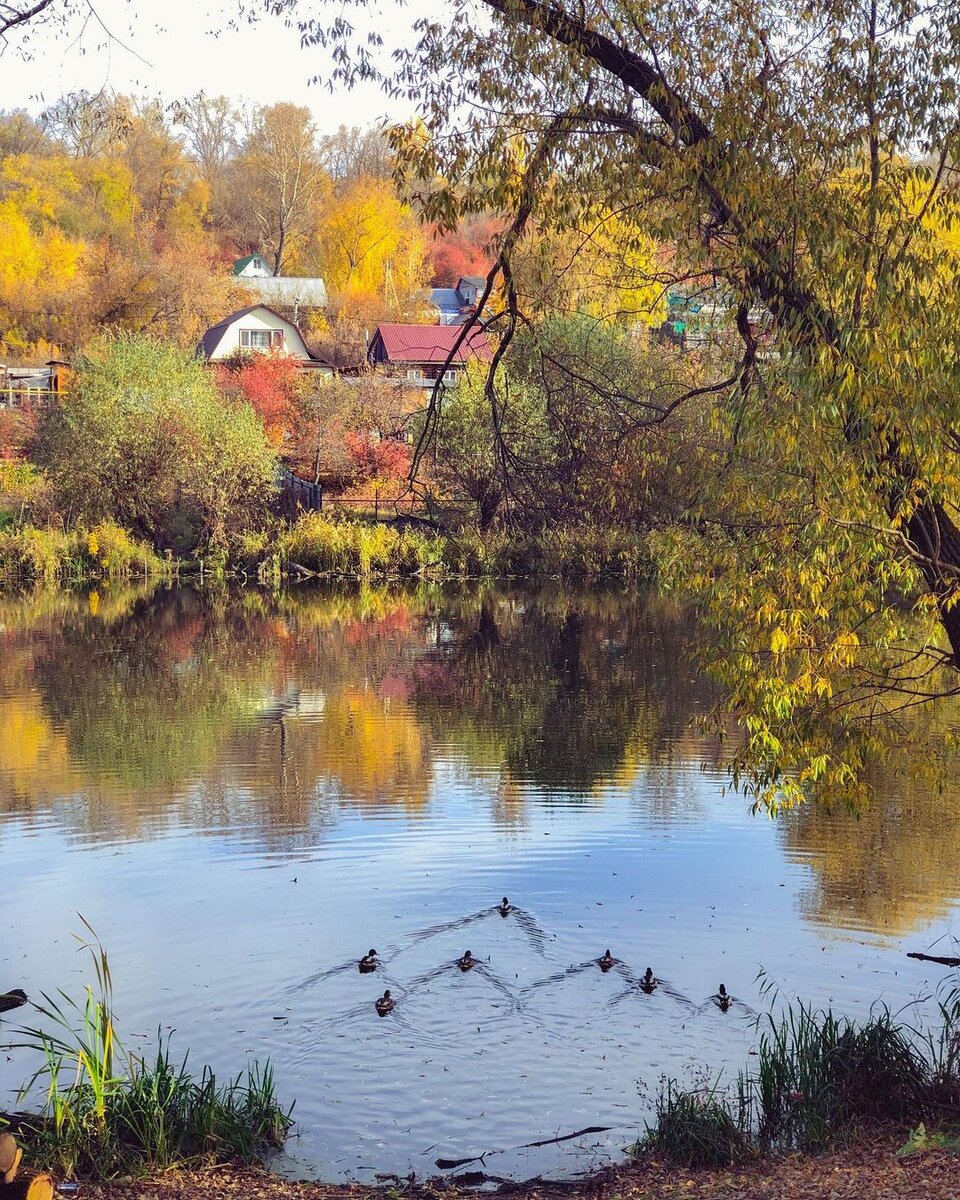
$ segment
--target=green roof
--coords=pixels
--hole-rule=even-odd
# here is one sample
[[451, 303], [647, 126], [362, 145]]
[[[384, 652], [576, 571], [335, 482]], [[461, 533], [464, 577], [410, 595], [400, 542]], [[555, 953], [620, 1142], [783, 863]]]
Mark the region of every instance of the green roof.
[[258, 251], [238, 259], [233, 265], [232, 272], [235, 275], [240, 275], [244, 269], [256, 259], [261, 259], [266, 265], [266, 261]]

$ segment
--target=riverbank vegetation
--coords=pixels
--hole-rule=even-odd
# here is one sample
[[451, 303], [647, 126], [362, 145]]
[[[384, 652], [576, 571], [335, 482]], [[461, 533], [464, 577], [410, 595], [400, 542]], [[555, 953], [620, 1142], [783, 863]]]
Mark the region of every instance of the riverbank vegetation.
[[955, 998], [941, 1007], [939, 1028], [914, 1029], [880, 1005], [861, 1022], [797, 1002], [776, 1005], [758, 1021], [757, 1065], [741, 1072], [733, 1086], [724, 1087], [720, 1078], [687, 1088], [672, 1079], [662, 1081], [654, 1121], [633, 1152], [660, 1157], [675, 1165], [692, 1168], [716, 1168], [797, 1150], [815, 1154], [862, 1137], [881, 1127], [903, 1130], [906, 1150], [923, 1148], [927, 1125], [950, 1129], [960, 1122], [960, 1054], [958, 1050], [959, 1009]]
[[39, 1024], [14, 1028], [8, 1050], [31, 1051], [42, 1062], [21, 1093], [31, 1098], [45, 1091], [43, 1108], [35, 1114], [16, 1113], [6, 1121], [15, 1130], [30, 1166], [51, 1170], [57, 1177], [108, 1179], [116, 1176], [163, 1171], [174, 1166], [256, 1162], [283, 1143], [293, 1119], [277, 1100], [271, 1066], [252, 1066], [232, 1080], [220, 1083], [209, 1066], [193, 1073], [185, 1057], [178, 1063], [173, 1059], [170, 1042], [159, 1034], [156, 1052], [151, 1056], [125, 1051], [118, 1036], [109, 963], [103, 947], [96, 941], [82, 946], [90, 953], [95, 979], [81, 1004], [62, 991], [34, 1006]]
[[[379, 82], [417, 105], [415, 118], [382, 134], [319, 139], [306, 111], [282, 104], [241, 117], [228, 101], [198, 97], [174, 112], [108, 95], [64, 97], [37, 120], [13, 113], [0, 124], [9, 261], [18, 265], [0, 295], [13, 345], [39, 348], [54, 336], [82, 348], [105, 326], [187, 346], [202, 307], [152, 285], [161, 259], [179, 288], [183, 253], [193, 236], [218, 249], [258, 248], [276, 269], [324, 273], [335, 296], [316, 345], [340, 365], [363, 360], [356, 333], [371, 313], [416, 319], [417, 283], [466, 264], [487, 277], [482, 318], [495, 350], [491, 373], [461, 389], [436, 387], [423, 413], [397, 412], [374, 431], [366, 419], [339, 442], [337, 458], [380, 504], [387, 474], [395, 492], [465, 504], [464, 527], [517, 543], [557, 530], [583, 540], [597, 530], [644, 538], [659, 581], [695, 603], [722, 647], [705, 665], [724, 688], [716, 726], [736, 730], [726, 761], [733, 779], [770, 811], [818, 797], [862, 807], [870, 801], [869, 769], [910, 727], [946, 757], [953, 747], [936, 702], [955, 691], [960, 652], [960, 472], [956, 337], [960, 251], [952, 95], [960, 46], [950, 4], [939, 0], [921, 18], [896, 0], [807, 7], [795, 23], [773, 2], [716, 28], [712, 15], [627, 0], [555, 18], [546, 1], [485, 0], [503, 54], [478, 53], [461, 0], [450, 0], [453, 20], [391, 55], [371, 57], [349, 20], [326, 27], [303, 0], [262, 6], [299, 24], [305, 45], [336, 46], [333, 83]], [[136, 514], [158, 549], [227, 564], [237, 557], [228, 491], [187, 497], [170, 528]], [[239, 377], [223, 383], [234, 422], [249, 403], [275, 450], [287, 444], [277, 409]], [[313, 400], [297, 418], [311, 433], [295, 455], [319, 480], [332, 426]], [[304, 186], [295, 205], [273, 204], [291, 144], [301, 146]], [[365, 551], [332, 551], [334, 534], [317, 562], [366, 562]], [[431, 273], [425, 229], [443, 246]], [[804, 48], [798, 57], [774, 51], [788, 38]], [[545, 82], [536, 64], [559, 58]], [[497, 560], [486, 542], [476, 559]], [[141, 278], [128, 264], [150, 260]]]

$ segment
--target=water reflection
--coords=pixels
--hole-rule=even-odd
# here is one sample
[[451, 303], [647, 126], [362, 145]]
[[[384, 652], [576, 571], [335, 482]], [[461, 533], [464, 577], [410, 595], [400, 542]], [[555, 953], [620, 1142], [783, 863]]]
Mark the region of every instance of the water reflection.
[[[861, 1012], [881, 995], [897, 1008], [931, 983], [922, 966], [905, 963], [894, 935], [918, 932], [917, 950], [945, 930], [958, 890], [956, 820], [944, 795], [904, 763], [887, 763], [873, 808], [857, 817], [806, 809], [776, 823], [752, 817], [714, 769], [719, 747], [697, 731], [713, 697], [692, 663], [699, 633], [689, 613], [660, 597], [542, 587], [304, 589], [282, 594], [174, 589], [0, 599], [0, 830], [7, 881], [7, 971], [32, 992], [79, 984], [69, 936], [81, 911], [110, 947], [126, 1034], [174, 1024], [191, 1053], [230, 1074], [248, 1053], [272, 1056], [285, 1094], [298, 1100], [300, 1165], [327, 1177], [369, 1179], [374, 1170], [432, 1172], [438, 1158], [458, 1159], [500, 1148], [505, 1175], [554, 1170], [584, 1129], [581, 1164], [617, 1155], [645, 1118], [636, 1085], [695, 1063], [740, 1066], [749, 1047], [751, 1012], [762, 1008], [757, 967], [803, 998]], [[20, 1064], [1, 1062], [0, 1099], [25, 1076]], [[380, 1021], [374, 1003], [388, 989], [397, 1007]], [[375, 970], [358, 967], [369, 947], [377, 947]], [[458, 968], [468, 946], [478, 965]]]
[[[717, 748], [697, 733], [695, 718], [707, 712], [712, 697], [691, 663], [698, 633], [689, 615], [660, 597], [485, 586], [469, 588], [299, 590], [282, 595], [168, 589], [77, 594], [50, 592], [0, 600], [0, 811], [26, 818], [56, 806], [59, 820], [82, 836], [138, 839], [155, 835], [174, 820], [202, 830], [254, 829], [265, 844], [305, 844], [345, 811], [401, 811], [415, 819], [435, 800], [438, 771], [454, 767], [475, 776], [498, 827], [523, 826], [531, 803], [602, 803], [605, 794], [634, 791], [642, 804], [641, 819], [654, 823], [698, 819], [700, 803], [682, 767], [714, 759]], [[780, 832], [789, 855], [812, 871], [801, 901], [806, 915], [817, 922], [901, 935], [944, 916], [960, 889], [960, 823], [936, 788], [898, 764], [874, 779], [876, 802], [858, 817], [809, 808], [784, 818]]]
[[3, 604], [6, 650], [0, 672], [4, 736], [0, 793], [6, 808], [26, 812], [57, 797], [85, 796], [84, 828], [141, 837], [168, 810], [189, 801], [207, 821], [218, 821], [237, 793], [257, 806], [257, 824], [279, 830], [303, 829], [315, 820], [319, 800], [360, 808], [399, 805], [413, 813], [429, 804], [438, 744], [478, 772], [498, 775], [494, 804], [521, 817], [528, 782], [545, 791], [590, 795], [604, 782], [623, 783], [643, 765], [664, 761], [689, 737], [690, 718], [705, 699], [697, 680], [675, 670], [677, 647], [690, 637], [689, 621], [653, 601], [636, 602], [610, 593], [573, 597], [558, 591], [519, 592], [362, 589], [351, 593], [301, 592], [271, 600], [259, 594], [207, 596], [183, 589], [97, 601], [80, 596], [52, 607], [47, 595]]

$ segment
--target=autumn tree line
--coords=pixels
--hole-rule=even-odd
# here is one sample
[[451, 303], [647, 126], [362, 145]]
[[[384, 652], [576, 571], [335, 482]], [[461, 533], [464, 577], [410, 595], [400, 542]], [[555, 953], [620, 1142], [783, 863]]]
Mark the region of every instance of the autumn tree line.
[[[322, 136], [307, 109], [284, 103], [259, 108], [203, 95], [171, 105], [101, 92], [65, 95], [35, 118], [20, 110], [0, 115], [0, 362], [39, 361], [63, 353], [75, 362], [69, 402], [44, 412], [0, 412], [3, 451], [46, 470], [43, 514], [71, 524], [109, 517], [161, 550], [179, 554], [226, 543], [268, 503], [259, 483], [240, 494], [233, 480], [275, 478], [277, 460], [334, 494], [463, 502], [462, 515], [485, 532], [505, 522], [533, 533], [548, 525], [600, 522], [631, 526], [650, 521], [652, 491], [632, 392], [661, 402], [702, 368], [649, 342], [649, 327], [666, 312], [662, 252], [651, 228], [624, 221], [612, 205], [590, 229], [541, 224], [514, 257], [511, 280], [528, 317], [506, 360], [508, 398], [498, 400], [483, 369], [470, 369], [464, 382], [427, 405], [422, 394], [399, 391], [361, 369], [368, 334], [380, 319], [435, 323], [438, 313], [426, 303], [426, 285], [454, 285], [462, 274], [486, 275], [508, 230], [509, 208], [498, 195], [453, 220], [431, 209], [430, 187], [403, 172], [403, 130], [341, 129]], [[246, 355], [204, 373], [191, 361], [203, 330], [252, 300], [230, 270], [237, 258], [257, 251], [276, 274], [324, 278], [329, 303], [296, 314], [310, 346], [352, 376], [326, 386], [277, 355]], [[170, 496], [191, 496], [202, 473], [218, 496], [216, 517], [173, 518]], [[206, 447], [199, 425], [224, 448], [234, 445], [223, 423], [232, 413], [240, 443], [253, 454], [246, 476], [228, 452]], [[497, 346], [506, 296], [499, 285], [481, 316]], [[251, 408], [257, 424], [243, 425], [243, 406]], [[227, 521], [222, 510], [231, 496], [235, 511]], [[491, 431], [491, 404], [503, 412]]]
[[198, 96], [173, 105], [102, 92], [65, 95], [35, 118], [21, 109], [0, 113], [0, 362], [41, 361], [55, 353], [72, 354], [103, 329], [148, 333], [185, 349], [195, 346], [204, 329], [250, 300], [229, 273], [233, 261], [256, 250], [264, 254], [275, 274], [323, 277], [328, 291], [329, 310], [300, 314], [309, 342], [336, 361], [363, 359], [363, 331], [382, 319], [422, 319], [422, 289], [431, 283], [454, 284], [458, 275], [487, 269], [487, 247], [494, 223], [480, 220], [456, 237], [436, 238], [394, 186], [388, 142], [379, 131], [342, 127], [333, 135], [320, 135], [308, 109], [285, 103], [264, 107], [237, 104], [227, 98]]

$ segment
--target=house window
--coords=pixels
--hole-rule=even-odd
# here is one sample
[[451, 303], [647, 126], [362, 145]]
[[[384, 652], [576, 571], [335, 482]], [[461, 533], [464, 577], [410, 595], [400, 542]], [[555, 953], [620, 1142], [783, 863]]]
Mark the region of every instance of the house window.
[[284, 335], [282, 330], [255, 329], [240, 329], [240, 347], [246, 349], [258, 350], [283, 349]]

